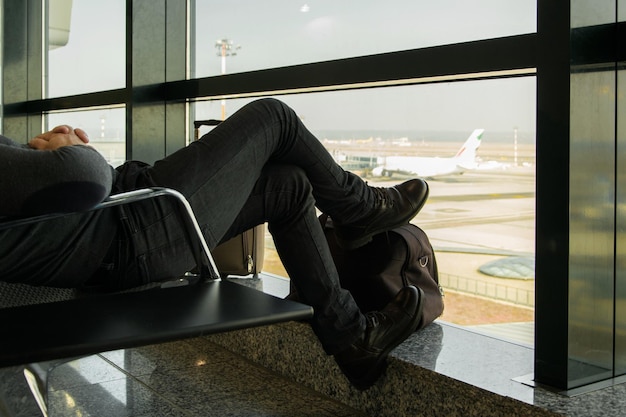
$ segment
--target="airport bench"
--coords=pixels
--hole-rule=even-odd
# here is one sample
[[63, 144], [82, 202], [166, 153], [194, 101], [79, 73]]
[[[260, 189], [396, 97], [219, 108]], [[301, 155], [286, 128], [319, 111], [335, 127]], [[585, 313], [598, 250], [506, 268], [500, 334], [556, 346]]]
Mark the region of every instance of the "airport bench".
[[[179, 192], [163, 188], [153, 188], [119, 194], [108, 199], [93, 209], [105, 209], [122, 204], [130, 204], [149, 198], [174, 198], [180, 205], [180, 214], [197, 264], [198, 276], [185, 276], [156, 287], [106, 294], [76, 296], [75, 290], [31, 287], [27, 285], [0, 282], [0, 322], [3, 326], [0, 341], [0, 367], [4, 367], [65, 359], [111, 350], [165, 342], [220, 332], [287, 321], [309, 319], [312, 315], [312, 308], [303, 304], [281, 299], [245, 286], [221, 279], [189, 204]], [[58, 217], [64, 214], [53, 214], [36, 217], [0, 220], [0, 230]], [[38, 384], [45, 384], [45, 375], [40, 377]]]

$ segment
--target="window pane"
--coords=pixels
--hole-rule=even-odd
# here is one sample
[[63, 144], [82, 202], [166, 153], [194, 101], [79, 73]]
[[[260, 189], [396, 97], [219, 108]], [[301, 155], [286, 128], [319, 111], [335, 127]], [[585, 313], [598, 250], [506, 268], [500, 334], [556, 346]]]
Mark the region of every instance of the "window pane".
[[[570, 84], [570, 113], [569, 158], [570, 166], [569, 191], [569, 231], [568, 354], [567, 382], [569, 389], [616, 376], [615, 365], [619, 366], [619, 338], [616, 333], [618, 315], [615, 309], [616, 286], [619, 269], [614, 253], [620, 250], [615, 235], [617, 215], [616, 208], [616, 120], [617, 73], [614, 60], [595, 60], [591, 62], [577, 58], [571, 67]], [[576, 0], [571, 3], [571, 27], [577, 31], [571, 37], [571, 55], [577, 57], [584, 55], [594, 43], [595, 24], [614, 23], [617, 13], [615, 0], [607, 1]]]
[[[431, 189], [429, 200], [413, 222], [428, 232], [436, 252], [441, 281], [447, 293], [444, 320], [477, 328], [498, 335], [506, 334], [517, 341], [532, 344], [533, 337], [535, 214], [535, 77], [465, 82], [290, 95], [279, 97], [295, 110], [309, 128], [345, 168], [364, 176], [371, 185], [388, 187], [418, 174], [429, 165], [433, 170], [425, 174]], [[465, 172], [446, 175], [447, 165], [473, 131], [479, 128], [484, 129], [475, 155]], [[197, 119], [220, 118], [223, 103], [215, 101], [195, 103]], [[285, 276], [268, 235], [264, 271]], [[230, 116], [248, 100], [226, 100], [225, 113]]]
[[[615, 375], [621, 375], [626, 374], [626, 301], [626, 254], [626, 70], [620, 69], [617, 73], [616, 116], [617, 151], [616, 194], [616, 255], [615, 259], [616, 265], [616, 283], [615, 294], [616, 298], [615, 315], [616, 319], [615, 328]], [[618, 23], [626, 22], [626, 0], [618, 0]]]
[[[235, 2], [226, 0], [197, 0], [195, 17], [195, 76], [199, 77], [321, 61], [505, 36], [536, 31], [536, 0], [444, 0], [433, 2], [406, 0], [379, 2], [315, 0], [296, 2], [289, 0], [240, 0]], [[223, 64], [222, 51], [226, 56]]]
[[121, 165], [126, 160], [126, 155], [125, 108], [101, 108], [92, 110], [82, 111], [51, 113], [47, 115], [47, 129], [51, 129], [56, 126], [66, 124], [77, 128], [81, 128], [86, 131], [90, 139], [90, 144], [100, 152], [110, 165], [115, 166]]
[[124, 0], [109, 0], [105, 2], [85, 0], [49, 0], [49, 8], [48, 19], [49, 23], [48, 74], [47, 97], [56, 97], [125, 87], [125, 25], [126, 5]]

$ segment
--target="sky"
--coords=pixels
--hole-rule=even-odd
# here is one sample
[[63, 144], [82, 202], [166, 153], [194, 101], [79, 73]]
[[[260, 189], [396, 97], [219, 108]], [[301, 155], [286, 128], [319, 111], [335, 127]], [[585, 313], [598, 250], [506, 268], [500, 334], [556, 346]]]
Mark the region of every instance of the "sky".
[[[226, 58], [226, 72], [230, 73], [393, 51], [532, 32], [536, 30], [536, 0], [390, 0], [383, 2], [356, 0], [196, 0], [196, 66], [192, 69], [198, 77], [217, 75], [223, 70], [215, 41], [230, 39], [238, 54]], [[470, 131], [479, 127], [492, 131], [511, 131], [515, 128], [527, 132], [535, 132], [535, 80], [533, 76], [515, 79], [462, 82], [286, 96], [280, 97], [293, 107], [311, 130], [361, 130]], [[125, 0], [73, 0], [69, 41], [66, 46], [50, 51], [49, 74], [50, 96], [54, 97], [124, 87]], [[123, 128], [124, 111], [73, 113], [52, 116], [51, 125], [60, 122], [98, 130], [105, 119], [107, 130]], [[197, 105], [198, 118], [219, 117], [221, 106], [219, 102]], [[234, 111], [243, 102], [227, 102], [227, 113]]]

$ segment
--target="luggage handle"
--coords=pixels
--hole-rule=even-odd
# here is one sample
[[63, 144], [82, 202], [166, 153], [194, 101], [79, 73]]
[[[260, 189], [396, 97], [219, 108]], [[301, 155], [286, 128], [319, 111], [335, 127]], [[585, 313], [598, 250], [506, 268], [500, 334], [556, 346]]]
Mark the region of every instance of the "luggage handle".
[[199, 128], [202, 126], [215, 126], [219, 125], [222, 121], [221, 120], [213, 119], [207, 119], [205, 120], [198, 120], [194, 121], [194, 123], [195, 140], [199, 140]]

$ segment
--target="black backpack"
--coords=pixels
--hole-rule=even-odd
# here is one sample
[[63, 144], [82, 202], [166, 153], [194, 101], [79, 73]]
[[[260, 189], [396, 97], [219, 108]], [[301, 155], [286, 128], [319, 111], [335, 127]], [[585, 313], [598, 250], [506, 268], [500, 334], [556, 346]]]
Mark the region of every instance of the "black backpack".
[[349, 251], [343, 249], [337, 244], [331, 219], [323, 213], [320, 218], [330, 249], [338, 271], [342, 287], [350, 291], [360, 309], [364, 312], [382, 309], [397, 293], [404, 286], [413, 285], [421, 289], [424, 293], [423, 317], [417, 329], [425, 327], [441, 315], [444, 308], [443, 291], [439, 284], [436, 260], [432, 246], [425, 232], [414, 224], [407, 224], [387, 232], [376, 234], [369, 243], [357, 249]]

